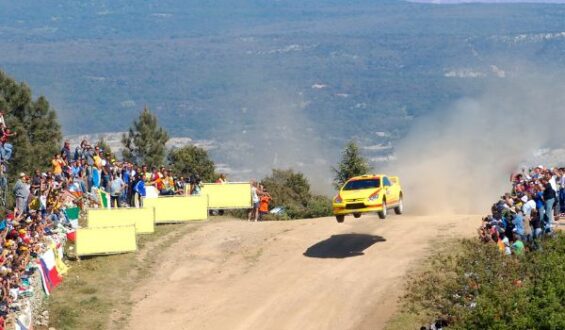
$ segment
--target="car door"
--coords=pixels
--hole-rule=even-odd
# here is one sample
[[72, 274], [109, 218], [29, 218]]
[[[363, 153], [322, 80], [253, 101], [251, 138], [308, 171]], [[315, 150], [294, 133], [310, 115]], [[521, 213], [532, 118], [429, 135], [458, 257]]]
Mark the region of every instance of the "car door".
[[394, 188], [391, 182], [388, 177], [384, 176], [382, 182], [383, 180], [383, 187], [384, 187], [387, 204], [390, 205], [396, 203], [397, 199], [397, 198], [394, 193]]

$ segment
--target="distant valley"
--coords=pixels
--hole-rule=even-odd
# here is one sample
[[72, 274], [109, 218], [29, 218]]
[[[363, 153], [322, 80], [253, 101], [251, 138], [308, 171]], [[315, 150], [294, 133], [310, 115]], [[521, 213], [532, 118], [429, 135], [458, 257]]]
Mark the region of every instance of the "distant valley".
[[526, 69], [556, 73], [565, 71], [565, 5], [545, 4], [439, 6], [401, 1], [376, 1], [360, 0], [344, 3], [325, 1], [310, 3], [294, 0], [282, 2], [258, 1], [220, 1], [209, 4], [193, 1], [170, 0], [154, 5], [141, 1], [122, 3], [103, 1], [49, 1], [38, 3], [0, 2], [0, 68], [19, 80], [28, 82], [35, 92], [46, 95], [57, 110], [67, 135], [125, 131], [145, 105], [157, 114], [161, 123], [172, 136], [214, 143], [210, 151], [218, 163], [227, 164], [239, 178], [265, 174], [273, 167], [292, 167], [310, 174], [313, 180], [327, 180], [330, 168], [337, 160], [339, 151], [347, 140], [356, 138], [376, 168], [394, 156], [394, 147], [416, 121], [430, 112], [447, 110], [457, 99], [479, 95], [489, 85], [512, 79]]

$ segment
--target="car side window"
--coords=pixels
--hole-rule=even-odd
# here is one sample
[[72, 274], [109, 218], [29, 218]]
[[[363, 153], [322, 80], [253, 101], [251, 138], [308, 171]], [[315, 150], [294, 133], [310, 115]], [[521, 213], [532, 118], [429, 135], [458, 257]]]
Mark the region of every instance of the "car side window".
[[384, 177], [383, 182], [385, 187], [387, 187], [391, 186], [391, 184], [388, 178], [389, 177]]

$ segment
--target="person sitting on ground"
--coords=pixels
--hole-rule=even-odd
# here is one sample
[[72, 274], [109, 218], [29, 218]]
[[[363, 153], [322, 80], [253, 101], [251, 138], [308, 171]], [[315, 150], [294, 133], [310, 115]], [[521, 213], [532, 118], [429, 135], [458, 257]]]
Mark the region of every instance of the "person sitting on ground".
[[511, 251], [510, 244], [508, 237], [504, 234], [506, 233], [500, 233], [498, 237], [498, 241], [497, 243], [499, 250], [502, 253], [506, 255], [511, 255]]
[[511, 245], [512, 253], [515, 255], [523, 255], [524, 253], [525, 248], [523, 243], [519, 235], [514, 235], [512, 246]]

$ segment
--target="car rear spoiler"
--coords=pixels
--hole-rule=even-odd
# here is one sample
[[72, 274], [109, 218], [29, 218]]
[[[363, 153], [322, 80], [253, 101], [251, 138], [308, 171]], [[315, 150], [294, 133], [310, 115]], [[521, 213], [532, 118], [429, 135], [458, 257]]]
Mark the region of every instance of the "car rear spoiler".
[[397, 176], [389, 176], [389, 178], [392, 182], [394, 184], [400, 184], [399, 177]]

